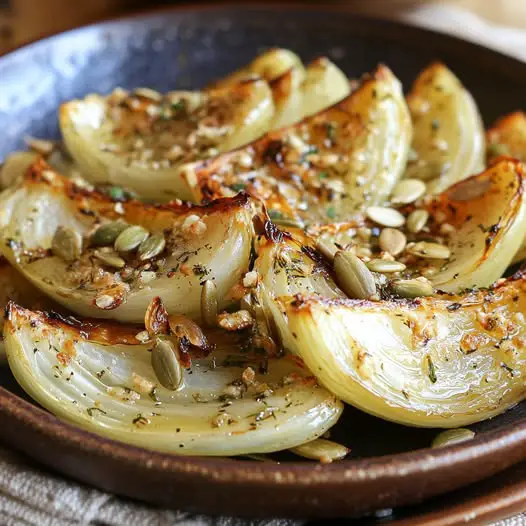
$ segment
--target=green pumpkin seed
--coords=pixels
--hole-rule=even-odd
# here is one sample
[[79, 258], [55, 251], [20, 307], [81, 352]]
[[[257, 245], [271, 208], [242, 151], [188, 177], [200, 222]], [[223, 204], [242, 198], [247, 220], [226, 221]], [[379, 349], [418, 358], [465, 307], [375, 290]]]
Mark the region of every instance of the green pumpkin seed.
[[391, 261], [379, 259], [373, 259], [367, 263], [367, 266], [371, 271], [383, 273], [389, 273], [400, 272], [406, 269], [406, 265], [400, 262], [396, 261]]
[[376, 293], [376, 287], [374, 277], [365, 264], [356, 256], [348, 252], [338, 251], [335, 256], [334, 261], [334, 267], [339, 285], [342, 289], [350, 298], [363, 299], [368, 299]]
[[335, 460], [340, 460], [349, 454], [350, 450], [343, 445], [326, 439], [319, 438], [312, 441], [295, 447], [290, 449], [291, 452], [301, 457], [316, 460], [318, 460], [323, 463], [329, 463]]
[[395, 256], [403, 252], [407, 242], [407, 238], [401, 231], [391, 228], [384, 228], [379, 237], [379, 245], [382, 250], [387, 252]]
[[94, 256], [106, 265], [115, 268], [120, 269], [124, 267], [126, 263], [124, 259], [123, 259], [114, 252], [104, 252], [100, 250], [94, 250]]
[[129, 225], [123, 221], [111, 221], [113, 222], [106, 223], [99, 226], [96, 231], [92, 234], [91, 239], [91, 244], [97, 246], [104, 246], [108, 245], [113, 244], [116, 239]]
[[475, 434], [474, 432], [468, 429], [464, 428], [458, 428], [456, 429], [449, 429], [438, 434], [435, 438], [432, 443], [432, 447], [441, 447], [470, 440], [474, 438]]
[[55, 255], [67, 262], [72, 262], [79, 258], [82, 251], [82, 238], [80, 233], [68, 228], [59, 225], [56, 230], [51, 243], [51, 249], [54, 255]]
[[407, 246], [406, 251], [408, 253], [419, 257], [433, 259], [448, 259], [451, 255], [450, 249], [446, 246], [437, 243], [427, 242], [421, 241], [423, 242], [412, 243]]
[[146, 240], [149, 236], [149, 232], [144, 228], [138, 225], [130, 226], [120, 233], [116, 239], [114, 245], [115, 249], [119, 252], [126, 252], [134, 250]]
[[429, 217], [429, 213], [425, 210], [415, 210], [407, 217], [407, 230], [412, 233], [417, 233], [421, 231], [425, 226], [427, 222]]
[[338, 250], [337, 246], [333, 242], [328, 240], [324, 240], [320, 238], [316, 242], [316, 247], [319, 252], [329, 261], [333, 261], [335, 255]]
[[165, 250], [166, 242], [165, 237], [163, 233], [154, 234], [141, 243], [139, 247], [137, 253], [140, 261], [145, 261], [154, 258], [163, 252], [164, 248]]
[[202, 286], [201, 295], [201, 315], [204, 322], [208, 327], [215, 327], [217, 324], [218, 302], [217, 295], [217, 288], [214, 282], [210, 280], [206, 280]]
[[419, 297], [433, 296], [434, 290], [431, 283], [418, 279], [411, 279], [409, 280], [400, 280], [392, 282], [392, 289], [395, 294], [402, 297], [411, 299]]
[[409, 178], [401, 181], [394, 188], [391, 198], [391, 203], [398, 205], [403, 205], [411, 203], [415, 201], [424, 195], [426, 191], [426, 185], [422, 180]]
[[305, 224], [300, 218], [296, 218], [290, 217], [283, 216], [279, 217], [273, 217], [272, 222], [276, 225], [285, 227], [289, 227], [301, 229], [305, 228]]
[[378, 224], [382, 226], [396, 228], [404, 225], [405, 221], [405, 217], [398, 211], [392, 208], [376, 206], [373, 206], [366, 209], [366, 214], [369, 219]]
[[156, 338], [154, 346], [151, 353], [151, 361], [152, 367], [161, 385], [167, 389], [174, 391], [178, 389], [181, 385], [183, 380], [183, 370], [177, 358], [175, 346], [170, 340], [162, 338]]

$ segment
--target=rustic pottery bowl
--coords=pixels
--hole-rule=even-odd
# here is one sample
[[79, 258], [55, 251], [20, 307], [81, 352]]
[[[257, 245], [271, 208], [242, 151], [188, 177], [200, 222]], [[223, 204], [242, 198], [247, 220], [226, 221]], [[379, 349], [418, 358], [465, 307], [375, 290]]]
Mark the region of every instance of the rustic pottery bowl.
[[[94, 91], [107, 93], [118, 84], [125, 87], [150, 86], [161, 91], [177, 88], [197, 88], [245, 63], [265, 47], [281, 46], [293, 49], [307, 60], [326, 53], [352, 78], [370, 70], [381, 61], [390, 66], [407, 87], [421, 68], [434, 59], [442, 59], [455, 71], [476, 98], [486, 122], [491, 123], [497, 116], [525, 106], [526, 65], [484, 48], [451, 37], [394, 23], [356, 18], [341, 12], [295, 8], [244, 8], [210, 7], [173, 9], [89, 26], [36, 42], [0, 58], [0, 127], [2, 131], [0, 159], [11, 151], [23, 147], [23, 136], [58, 137], [57, 106], [63, 101]], [[427, 448], [437, 431], [398, 426], [348, 408], [333, 434], [334, 439], [345, 443], [353, 450], [348, 460], [330, 465], [300, 462], [284, 453], [279, 464], [251, 461], [182, 457], [157, 453], [105, 439], [62, 422], [27, 399], [6, 369], [1, 372], [0, 407], [2, 441], [57, 471], [108, 491], [153, 503], [202, 513], [250, 516], [333, 517], [365, 514], [377, 509], [412, 504], [478, 481], [526, 460], [526, 402], [492, 420], [471, 427], [477, 434], [473, 441], [439, 449]]]

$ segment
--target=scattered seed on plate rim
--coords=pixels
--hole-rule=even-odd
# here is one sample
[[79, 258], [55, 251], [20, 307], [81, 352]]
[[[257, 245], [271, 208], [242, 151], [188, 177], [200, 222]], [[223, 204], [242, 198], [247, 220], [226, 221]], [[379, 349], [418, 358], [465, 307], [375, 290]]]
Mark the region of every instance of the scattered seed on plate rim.
[[55, 255], [67, 262], [72, 262], [76, 260], [80, 257], [82, 250], [82, 238], [79, 232], [63, 226], [58, 226], [53, 236], [51, 244], [51, 249], [54, 255]]
[[406, 226], [408, 231], [415, 234], [421, 231], [425, 226], [429, 218], [429, 213], [425, 210], [417, 209], [410, 213], [408, 217]]
[[374, 272], [387, 273], [401, 272], [406, 269], [406, 265], [401, 262], [397, 261], [392, 261], [380, 259], [373, 259], [366, 264], [369, 269]]
[[426, 185], [422, 180], [418, 179], [409, 178], [401, 181], [396, 185], [392, 193], [391, 199], [391, 203], [397, 205], [403, 205], [411, 203], [417, 200], [425, 194], [426, 190]]
[[217, 326], [216, 325], [218, 309], [217, 288], [215, 284], [212, 280], [206, 280], [203, 284], [201, 292], [201, 316], [206, 326], [211, 327]]
[[392, 289], [395, 294], [404, 298], [413, 299], [419, 297], [424, 297], [433, 295], [434, 291], [433, 286], [428, 282], [421, 279], [410, 279], [408, 280], [399, 280], [393, 281], [391, 285]]
[[330, 463], [336, 460], [340, 460], [346, 457], [350, 453], [350, 449], [343, 445], [323, 438], [319, 438], [309, 442], [305, 443], [289, 449], [291, 452], [301, 457], [319, 461], [323, 463]]
[[474, 438], [475, 434], [476, 433], [466, 428], [458, 428], [456, 429], [449, 429], [445, 431], [439, 433], [434, 439], [432, 443], [432, 447], [441, 447], [470, 440]]
[[407, 239], [404, 233], [399, 230], [387, 227], [389, 228], [384, 228], [380, 234], [378, 241], [381, 249], [382, 250], [387, 252], [394, 256], [396, 256], [402, 253], [407, 243]]
[[376, 286], [374, 277], [364, 262], [350, 252], [338, 251], [334, 258], [334, 268], [339, 286], [350, 298], [363, 299], [368, 299], [376, 293]]
[[177, 358], [176, 350], [174, 345], [170, 340], [163, 338], [156, 338], [151, 354], [151, 365], [160, 384], [167, 389], [174, 391], [178, 389], [181, 385], [183, 380], [183, 369]]
[[451, 254], [450, 250], [447, 246], [436, 243], [430, 242], [420, 241], [422, 242], [412, 243], [408, 244], [406, 248], [406, 252], [413, 255], [423, 258], [434, 259], [446, 259], [450, 258]]
[[115, 240], [114, 245], [116, 251], [121, 252], [128, 252], [134, 250], [142, 243], [146, 240], [149, 235], [149, 232], [141, 226], [137, 225], [132, 225], [121, 232]]
[[366, 214], [369, 219], [378, 224], [382, 226], [395, 228], [400, 227], [405, 224], [405, 217], [397, 210], [387, 207], [373, 206], [366, 209]]

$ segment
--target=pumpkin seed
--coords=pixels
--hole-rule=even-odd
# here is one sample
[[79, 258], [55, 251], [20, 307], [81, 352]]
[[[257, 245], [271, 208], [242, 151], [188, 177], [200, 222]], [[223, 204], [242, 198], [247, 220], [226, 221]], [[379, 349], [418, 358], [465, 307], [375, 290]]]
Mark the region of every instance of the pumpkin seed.
[[384, 228], [379, 237], [379, 245], [382, 250], [387, 252], [395, 256], [403, 252], [407, 242], [406, 236], [400, 231], [396, 229], [390, 228]]
[[200, 327], [193, 321], [189, 318], [183, 315], [172, 315], [168, 317], [169, 330], [180, 339], [187, 338], [188, 340], [193, 346], [201, 348], [208, 348], [208, 343], [206, 337]]
[[426, 210], [422, 210], [418, 209], [420, 210], [415, 210], [408, 216], [407, 221], [407, 230], [412, 233], [417, 233], [421, 231], [425, 226], [429, 218], [429, 214]]
[[120, 269], [124, 267], [126, 263], [124, 259], [123, 259], [114, 252], [106, 252], [98, 250], [95, 250], [93, 255], [103, 263], [108, 266]]
[[301, 229], [305, 228], [305, 223], [299, 218], [288, 217], [284, 216], [279, 216], [281, 217], [276, 217], [272, 218], [272, 222], [276, 225], [285, 227], [289, 227]]
[[426, 191], [426, 184], [419, 179], [408, 178], [401, 181], [394, 188], [391, 198], [391, 203], [398, 205], [402, 205], [412, 203], [424, 195]]
[[177, 358], [176, 350], [174, 344], [169, 340], [162, 338], [156, 338], [154, 346], [151, 353], [151, 361], [152, 367], [161, 385], [166, 388], [173, 391], [177, 390], [181, 385], [183, 378], [183, 370]]
[[160, 254], [165, 249], [166, 243], [165, 237], [163, 233], [156, 233], [151, 236], [141, 243], [138, 249], [137, 253], [139, 260], [143, 261], [154, 258]]
[[124, 230], [128, 228], [128, 224], [123, 221], [113, 221], [100, 225], [95, 232], [91, 235], [91, 244], [97, 246], [103, 246], [113, 244], [116, 239]]
[[367, 266], [371, 271], [383, 273], [388, 273], [399, 272], [405, 270], [406, 265], [400, 262], [396, 261], [391, 261], [379, 259], [373, 259], [367, 263]]
[[328, 240], [324, 240], [320, 238], [316, 242], [316, 247], [319, 252], [329, 261], [333, 261], [335, 255], [338, 250], [337, 246], [333, 242]]
[[383, 226], [388, 227], [392, 227], [396, 228], [402, 226], [405, 222], [405, 217], [398, 211], [392, 208], [376, 206], [373, 206], [366, 209], [366, 213], [367, 217], [376, 223]]
[[318, 460], [323, 463], [330, 463], [335, 460], [340, 460], [349, 454], [350, 449], [341, 444], [328, 440], [319, 438], [312, 441], [295, 447], [290, 449], [291, 452], [301, 457], [316, 460]]
[[201, 318], [208, 327], [212, 327], [216, 326], [218, 306], [217, 295], [217, 288], [214, 282], [210, 280], [206, 280], [203, 285], [201, 292]]
[[438, 434], [435, 438], [432, 443], [432, 447], [441, 447], [470, 440], [474, 438], [475, 434], [474, 432], [468, 429], [464, 428], [458, 428], [456, 429], [449, 429]]
[[367, 299], [376, 293], [376, 287], [374, 277], [365, 264], [356, 256], [348, 252], [338, 251], [335, 256], [334, 261], [334, 267], [339, 285], [342, 289], [350, 298]]
[[406, 249], [407, 253], [420, 257], [424, 258], [435, 259], [447, 259], [450, 257], [451, 253], [450, 249], [446, 246], [437, 243], [427, 242], [421, 241], [423, 242], [412, 243], [408, 245]]
[[158, 92], [150, 88], [144, 87], [139, 87], [134, 90], [134, 94], [138, 96], [146, 98], [154, 101], [158, 101], [162, 100], [162, 95]]
[[114, 243], [115, 250], [119, 252], [126, 252], [131, 251], [135, 249], [140, 245], [147, 239], [149, 235], [148, 231], [144, 228], [138, 225], [134, 225], [127, 228], [119, 234]]
[[54, 255], [55, 255], [67, 262], [72, 262], [79, 258], [82, 251], [82, 238], [79, 232], [73, 230], [59, 225], [56, 230], [52, 239], [51, 245], [51, 249]]
[[408, 280], [397, 280], [392, 283], [392, 289], [395, 294], [402, 297], [411, 299], [419, 297], [431, 296], [434, 291], [431, 283], [420, 279], [412, 279]]

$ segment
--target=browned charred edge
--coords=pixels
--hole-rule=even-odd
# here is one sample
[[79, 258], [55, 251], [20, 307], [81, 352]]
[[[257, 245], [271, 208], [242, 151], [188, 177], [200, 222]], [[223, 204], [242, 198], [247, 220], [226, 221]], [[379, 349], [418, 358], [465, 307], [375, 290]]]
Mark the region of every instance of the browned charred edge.
[[[358, 88], [342, 100], [315, 114], [307, 117], [296, 123], [278, 130], [271, 131], [248, 144], [233, 150], [195, 164], [195, 173], [203, 200], [211, 199], [216, 193], [214, 186], [210, 184], [209, 175], [219, 172], [222, 166], [232, 160], [237, 152], [252, 148], [262, 152], [260, 164], [273, 163], [279, 167], [283, 167], [283, 160], [281, 155], [282, 139], [291, 131], [329, 115], [336, 110], [351, 115], [353, 114], [352, 107], [355, 100], [362, 90], [367, 90], [370, 84], [387, 79], [392, 73], [388, 67], [380, 64], [373, 73], [362, 79]], [[282, 76], [274, 80], [278, 82], [289, 72], [285, 72]]]
[[[28, 168], [25, 177], [25, 182], [42, 184], [62, 190], [72, 200], [80, 201], [83, 197], [90, 199], [94, 205], [112, 205], [117, 202], [121, 202], [124, 207], [131, 207], [140, 208], [146, 211], [166, 211], [179, 215], [188, 213], [189, 211], [210, 213], [215, 212], [223, 212], [238, 208], [245, 208], [249, 206], [251, 199], [249, 195], [242, 192], [232, 197], [223, 197], [210, 201], [203, 205], [199, 205], [187, 202], [175, 201], [162, 204], [156, 204], [144, 203], [136, 199], [122, 200], [113, 200], [107, 195], [97, 190], [91, 190], [79, 187], [71, 180], [53, 170], [44, 159], [40, 158]], [[44, 171], [53, 172], [55, 180], [51, 182], [43, 175]]]
[[58, 329], [67, 331], [75, 337], [104, 344], [135, 344], [142, 343], [136, 338], [136, 334], [143, 330], [143, 327], [132, 325], [125, 325], [120, 323], [88, 318], [81, 320], [73, 316], [68, 316], [60, 314], [56, 312], [31, 311], [20, 306], [12, 301], [9, 301], [5, 309], [5, 319], [13, 324], [15, 328], [20, 327], [22, 322], [29, 323], [32, 327], [39, 323], [45, 324]]
[[418, 95], [418, 91], [424, 86], [428, 84], [431, 80], [431, 79], [438, 71], [443, 69], [447, 70], [448, 69], [446, 65], [440, 61], [436, 60], [438, 61], [431, 62], [425, 69], [420, 72], [418, 76], [415, 80], [407, 97], [411, 98]]

